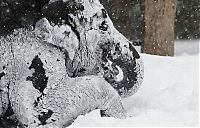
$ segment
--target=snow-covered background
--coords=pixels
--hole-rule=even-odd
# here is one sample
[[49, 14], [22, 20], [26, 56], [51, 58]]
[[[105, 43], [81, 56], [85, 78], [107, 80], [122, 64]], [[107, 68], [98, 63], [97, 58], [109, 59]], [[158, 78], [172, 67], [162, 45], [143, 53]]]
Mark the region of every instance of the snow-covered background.
[[181, 40], [183, 41], [175, 41], [175, 57], [163, 57], [154, 55], [142, 54], [140, 55], [142, 56], [145, 68], [145, 76], [143, 84], [139, 90], [136, 94], [126, 99], [123, 99], [123, 103], [128, 113], [131, 117], [123, 120], [119, 119], [105, 117], [101, 118], [98, 110], [93, 111], [88, 114], [84, 116], [79, 116], [71, 126], [96, 126], [105, 126], [109, 127], [114, 126], [175, 126], [199, 126], [199, 61], [199, 46], [200, 40], [187, 41]]

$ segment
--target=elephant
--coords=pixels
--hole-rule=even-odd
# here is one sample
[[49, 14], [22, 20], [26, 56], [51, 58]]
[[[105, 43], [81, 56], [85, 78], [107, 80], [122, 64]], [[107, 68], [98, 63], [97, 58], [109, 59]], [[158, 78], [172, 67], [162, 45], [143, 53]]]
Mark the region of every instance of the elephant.
[[[69, 53], [72, 53], [66, 63], [67, 67], [68, 75], [72, 77], [91, 75], [98, 74], [102, 74], [106, 81], [108, 81], [118, 92], [122, 98], [128, 97], [134, 94], [138, 90], [142, 83], [144, 75], [144, 69], [142, 60], [140, 56], [131, 43], [121, 33], [117, 31], [107, 13], [104, 7], [100, 4], [99, 0], [76, 0], [72, 1], [66, 0], [50, 0], [49, 4], [45, 5], [42, 11], [44, 18], [48, 19], [39, 21], [38, 25], [40, 29], [43, 28], [46, 35], [52, 35], [57, 33], [57, 31], [60, 31], [60, 43], [55, 43], [56, 41], [52, 41], [52, 36], [46, 36], [45, 40], [53, 44], [64, 48], [72, 51]], [[67, 46], [68, 44], [73, 44], [74, 48]], [[76, 39], [69, 38], [71, 36], [76, 37]], [[37, 28], [37, 23], [35, 27]]]
[[[71, 58], [66, 61], [68, 75], [72, 77], [84, 76], [92, 74], [96, 74], [101, 73], [104, 77], [118, 92], [122, 98], [131, 96], [137, 91], [141, 84], [143, 80], [144, 74], [144, 70], [142, 61], [140, 56], [131, 43], [120, 33], [116, 30], [103, 5], [97, 0], [44, 0], [36, 1], [38, 0], [28, 1], [18, 0], [14, 2], [11, 0], [7, 0], [2, 2], [1, 3], [1, 26], [0, 24], [1, 31], [1, 35], [5, 36], [11, 33], [16, 29], [21, 28], [25, 28], [32, 29], [35, 25], [40, 19], [45, 18], [49, 21], [51, 25], [59, 27], [65, 25], [66, 29], [72, 29], [68, 31], [60, 34], [62, 36], [59, 37], [60, 43], [50, 42], [60, 47], [66, 48], [69, 52]], [[73, 45], [73, 50], [65, 46], [70, 45], [68, 44]], [[55, 30], [53, 34], [56, 34]]]
[[[120, 33], [116, 30], [106, 11], [98, 0], [47, 0], [38, 6], [36, 17], [30, 18], [31, 22], [27, 21], [24, 26], [17, 25], [9, 29], [9, 34], [6, 32], [0, 39], [0, 116], [8, 116], [13, 115], [13, 118], [20, 121], [24, 127], [39, 126], [57, 126], [61, 127], [70, 125], [75, 119], [79, 115], [87, 113], [92, 110], [97, 109], [101, 109], [101, 116], [111, 116], [120, 118], [124, 118], [126, 113], [121, 102], [121, 98], [131, 97], [138, 90], [142, 83], [144, 75], [144, 69], [142, 59], [131, 43]], [[84, 92], [88, 95], [73, 103], [80, 105], [84, 100], [90, 101], [91, 93], [87, 94], [87, 92], [96, 92], [95, 99], [99, 99], [100, 102], [85, 104], [85, 109], [79, 109], [71, 107], [72, 103], [66, 105], [64, 101], [69, 100], [68, 94], [58, 92], [74, 92], [71, 96], [76, 99], [78, 95], [76, 93], [77, 89]], [[53, 104], [64, 104], [75, 114], [68, 115], [62, 111], [70, 112], [64, 106], [60, 107]], [[61, 121], [62, 114], [70, 119], [67, 121]], [[63, 97], [57, 103], [56, 98]], [[59, 120], [55, 120], [55, 115]], [[29, 19], [29, 15], [25, 18]], [[94, 107], [90, 107], [93, 103]], [[55, 108], [51, 108], [52, 104]], [[107, 105], [107, 102], [112, 103]], [[89, 89], [87, 91], [83, 88]], [[52, 95], [55, 93], [59, 95]], [[54, 113], [60, 113], [57, 115]], [[43, 106], [45, 104], [48, 106]]]
[[0, 73], [1, 78], [0, 83], [0, 116], [4, 115], [8, 110], [13, 111], [12, 118], [20, 122], [20, 125], [24, 127], [65, 127], [70, 125], [79, 115], [83, 115], [95, 109], [101, 109], [100, 113], [102, 117], [107, 116], [107, 117], [126, 118], [126, 112], [121, 101], [121, 98], [117, 92], [103, 77], [95, 75], [91, 75], [72, 78], [68, 76], [65, 63], [67, 54], [64, 50], [49, 43], [41, 40], [41, 39], [36, 32], [25, 29], [20, 29], [15, 31], [12, 35], [0, 39]]

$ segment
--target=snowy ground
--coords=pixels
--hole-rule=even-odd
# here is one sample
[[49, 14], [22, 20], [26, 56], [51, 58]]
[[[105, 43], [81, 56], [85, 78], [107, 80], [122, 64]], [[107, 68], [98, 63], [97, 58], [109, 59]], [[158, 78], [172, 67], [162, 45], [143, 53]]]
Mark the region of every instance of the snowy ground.
[[168, 126], [198, 126], [199, 120], [199, 107], [198, 109], [199, 101], [199, 46], [200, 40], [196, 40], [194, 41], [176, 41], [175, 46], [175, 57], [164, 57], [152, 55], [142, 54], [141, 55], [143, 59], [145, 68], [145, 78], [142, 86], [138, 92], [133, 96], [123, 100], [124, 105], [128, 113], [131, 117], [124, 120], [112, 118], [101, 118], [98, 110], [93, 111], [85, 116], [79, 116], [71, 126], [103, 126], [109, 126], [107, 127], [116, 126]]

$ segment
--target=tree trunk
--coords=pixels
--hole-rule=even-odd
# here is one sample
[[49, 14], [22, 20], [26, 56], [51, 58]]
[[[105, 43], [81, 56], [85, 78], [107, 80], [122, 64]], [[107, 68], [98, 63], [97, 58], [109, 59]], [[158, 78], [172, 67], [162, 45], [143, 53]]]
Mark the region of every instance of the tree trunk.
[[176, 5], [176, 0], [143, 0], [142, 3], [144, 16], [143, 41], [141, 52], [151, 54], [157, 55], [166, 56], [173, 56], [174, 54], [174, 24]]

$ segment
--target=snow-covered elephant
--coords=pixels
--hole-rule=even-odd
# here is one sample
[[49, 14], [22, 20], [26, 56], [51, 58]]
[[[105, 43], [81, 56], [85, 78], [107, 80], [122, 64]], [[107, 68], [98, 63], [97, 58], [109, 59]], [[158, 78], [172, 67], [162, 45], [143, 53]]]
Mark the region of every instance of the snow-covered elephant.
[[[41, 1], [34, 0], [30, 1], [20, 0], [16, 0], [15, 2], [11, 1], [3, 1], [0, 6], [2, 12], [0, 16], [1, 26], [0, 24], [1, 33], [0, 35], [10, 33], [15, 29], [22, 27], [32, 28], [28, 26], [32, 26], [35, 27], [35, 22], [42, 18], [46, 18], [50, 22], [52, 26], [58, 25], [57, 28], [65, 26], [66, 31], [60, 31], [60, 38], [56, 37], [61, 43], [56, 43], [49, 40], [47, 41], [57, 46], [65, 48], [68, 50], [70, 59], [66, 60], [68, 75], [72, 77], [83, 76], [93, 74], [101, 73], [104, 77], [119, 93], [123, 97], [127, 97], [134, 94], [137, 91], [141, 84], [143, 79], [143, 65], [141, 59], [139, 55], [130, 42], [121, 34], [116, 30], [106, 11], [102, 5], [100, 4], [99, 0], [39, 0]], [[58, 34], [55, 30], [53, 34]], [[68, 47], [70, 44], [72, 48]]]
[[0, 92], [0, 116], [4, 115], [8, 109], [8, 108], [13, 111], [13, 115], [10, 116], [20, 122], [22, 126], [31, 128], [36, 127], [57, 127], [59, 128], [69, 126], [79, 115], [83, 115], [95, 109], [101, 109], [101, 116], [106, 116], [111, 117], [122, 118], [126, 118], [126, 113], [123, 107], [120, 96], [114, 88], [100, 76], [87, 76], [71, 78], [67, 75], [65, 63], [67, 54], [64, 49], [58, 47], [43, 41], [41, 39], [37, 32], [24, 29], [19, 29], [12, 34], [4, 38], [0, 38]]
[[[50, 0], [50, 2], [43, 7], [41, 11], [42, 15], [41, 19], [30, 29], [19, 29], [11, 34], [0, 39], [0, 115], [4, 115], [8, 109], [12, 109], [16, 118], [25, 126], [29, 127], [42, 126], [57, 126], [59, 127], [69, 125], [78, 115], [83, 114], [95, 109], [101, 109], [102, 116], [112, 116], [120, 118], [125, 118], [125, 113], [119, 96], [126, 97], [133, 95], [139, 88], [143, 79], [143, 65], [140, 56], [128, 40], [115, 29], [105, 10], [98, 0]], [[66, 121], [63, 121], [63, 117], [67, 119]], [[98, 101], [94, 103], [94, 99]], [[82, 103], [85, 103], [83, 108]]]
[[[42, 11], [43, 15], [47, 20], [43, 19], [39, 24], [44, 28], [44, 33], [46, 33], [45, 40], [48, 42], [60, 47], [66, 48], [69, 52], [69, 58], [66, 62], [68, 74], [69, 76], [73, 77], [97, 74], [99, 73], [103, 75], [106, 80], [115, 88], [122, 97], [127, 97], [133, 95], [137, 91], [141, 84], [143, 80], [144, 73], [143, 68], [143, 64], [141, 58], [138, 53], [129, 41], [120, 33], [116, 30], [104, 7], [100, 4], [99, 0], [72, 0], [74, 1], [66, 0], [52, 0], [46, 5], [45, 5]], [[57, 34], [56, 39], [61, 41], [54, 41], [56, 33]], [[51, 25], [47, 22], [49, 21]], [[76, 37], [75, 39], [72, 37]]]

